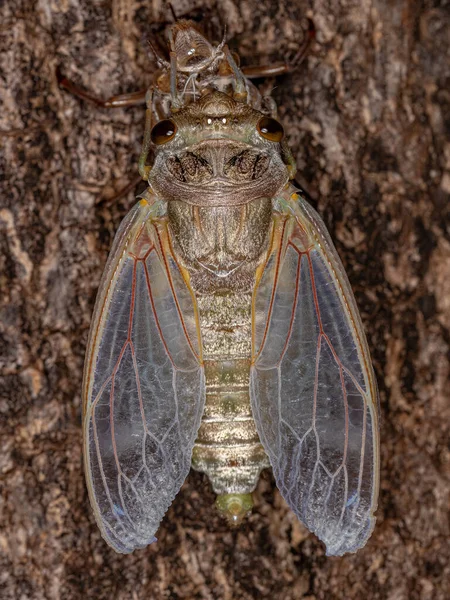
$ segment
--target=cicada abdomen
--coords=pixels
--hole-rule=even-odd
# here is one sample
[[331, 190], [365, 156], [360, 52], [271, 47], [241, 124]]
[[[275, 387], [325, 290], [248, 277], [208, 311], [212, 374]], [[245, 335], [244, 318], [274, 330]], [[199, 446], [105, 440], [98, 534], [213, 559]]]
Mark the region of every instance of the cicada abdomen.
[[263, 468], [271, 465], [281, 494], [302, 522], [325, 542], [329, 555], [355, 551], [365, 544], [374, 526], [379, 472], [377, 389], [361, 322], [347, 278], [322, 221], [290, 183], [296, 169], [272, 100], [266, 101], [246, 78], [224, 42], [214, 47], [187, 21], [172, 28], [170, 61], [160, 61], [162, 70], [147, 94], [146, 128], [139, 170], [149, 185], [144, 197], [121, 224], [106, 268], [93, 317], [84, 378], [84, 444], [87, 481], [96, 519], [107, 542], [118, 552], [128, 552], [152, 542], [160, 522], [192, 466], [207, 474], [218, 496], [217, 505], [231, 522], [239, 522], [252, 506], [251, 496]]

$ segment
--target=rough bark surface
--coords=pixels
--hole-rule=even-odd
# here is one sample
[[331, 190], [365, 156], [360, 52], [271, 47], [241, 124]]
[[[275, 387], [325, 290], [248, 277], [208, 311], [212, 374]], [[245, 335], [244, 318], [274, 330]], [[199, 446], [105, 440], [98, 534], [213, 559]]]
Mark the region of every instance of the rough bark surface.
[[69, 78], [102, 97], [147, 87], [154, 69], [145, 40], [154, 33], [156, 21], [170, 20], [170, 9], [160, 0], [60, 0], [7, 0], [0, 4], [1, 169], [0, 226], [1, 351], [0, 432], [0, 597], [5, 600], [46, 599], [275, 599], [449, 599], [448, 452], [450, 310], [450, 142], [449, 9], [446, 0], [280, 0], [202, 2], [172, 1], [177, 15], [201, 13], [219, 38], [221, 22], [245, 64], [266, 63], [294, 53], [302, 37], [300, 23], [305, 14], [313, 19], [318, 33], [311, 55], [296, 72], [277, 81], [274, 93], [299, 169], [300, 178], [325, 220], [349, 274], [362, 313], [380, 387], [382, 418], [382, 470], [378, 523], [369, 544], [356, 555], [326, 559], [323, 546], [301, 526], [280, 497], [269, 471], [260, 480], [253, 514], [239, 530], [231, 531], [215, 512], [211, 488], [204, 476], [192, 472], [161, 526], [158, 544], [128, 556], [118, 556], [103, 543], [90, 510], [82, 472], [80, 389], [85, 346], [97, 286], [115, 230], [134, 201], [134, 192], [117, 201], [95, 204], [99, 196], [111, 196], [134, 177], [143, 130], [142, 108], [103, 110], [81, 101], [59, 88], [55, 74], [58, 65]]

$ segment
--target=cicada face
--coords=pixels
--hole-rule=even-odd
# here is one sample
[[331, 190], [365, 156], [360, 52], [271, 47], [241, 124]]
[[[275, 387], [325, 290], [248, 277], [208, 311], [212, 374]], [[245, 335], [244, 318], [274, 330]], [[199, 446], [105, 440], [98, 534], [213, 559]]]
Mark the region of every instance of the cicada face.
[[263, 114], [221, 92], [209, 93], [197, 102], [173, 114], [169, 124], [163, 123], [173, 134], [167, 136], [157, 135], [161, 125], [156, 125], [153, 135], [155, 159], [149, 178], [149, 184], [157, 196], [166, 201], [182, 201], [193, 206], [238, 206], [262, 198], [272, 198], [281, 187], [289, 181], [288, 167], [283, 161], [281, 148], [282, 132], [273, 141], [265, 137], [258, 125], [262, 119], [267, 119]]

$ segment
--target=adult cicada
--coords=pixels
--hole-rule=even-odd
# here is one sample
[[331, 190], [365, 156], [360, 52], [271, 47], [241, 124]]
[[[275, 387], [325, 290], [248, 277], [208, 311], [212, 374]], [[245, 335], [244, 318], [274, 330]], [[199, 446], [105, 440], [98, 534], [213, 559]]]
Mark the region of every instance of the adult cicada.
[[83, 385], [85, 470], [91, 503], [104, 539], [118, 552], [127, 553], [151, 543], [163, 517], [192, 467], [207, 474], [217, 495], [217, 507], [233, 522], [238, 522], [248, 513], [261, 470], [271, 465], [279, 491], [300, 520], [326, 544], [328, 555], [341, 555], [364, 546], [374, 527], [379, 475], [379, 449], [377, 389], [364, 332], [348, 280], [322, 220], [291, 183], [296, 169], [272, 100], [261, 96], [224, 42], [212, 46], [192, 22], [180, 21], [170, 31], [170, 60], [158, 58], [160, 68], [145, 98], [147, 105], [145, 135], [139, 171], [148, 184], [147, 191], [122, 222], [104, 272], [91, 325]]

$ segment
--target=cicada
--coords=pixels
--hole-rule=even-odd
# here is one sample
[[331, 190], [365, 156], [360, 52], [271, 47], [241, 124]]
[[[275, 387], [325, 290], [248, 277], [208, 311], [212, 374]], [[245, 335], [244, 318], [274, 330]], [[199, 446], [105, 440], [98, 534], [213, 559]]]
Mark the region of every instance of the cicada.
[[327, 555], [340, 555], [363, 548], [374, 527], [379, 475], [379, 434], [377, 387], [362, 324], [346, 274], [322, 220], [292, 183], [296, 168], [272, 99], [262, 97], [225, 43], [211, 44], [191, 22], [180, 21], [170, 30], [170, 60], [159, 59], [159, 70], [146, 96], [147, 108], [143, 150], [138, 169], [149, 187], [120, 225], [100, 285], [90, 331], [83, 385], [85, 471], [92, 508], [103, 537], [117, 552], [128, 553], [152, 543], [161, 521], [192, 468], [207, 474], [217, 497], [217, 507], [232, 522], [239, 523], [252, 507], [252, 495], [262, 470], [271, 466], [280, 493], [303, 524], [326, 544]]

